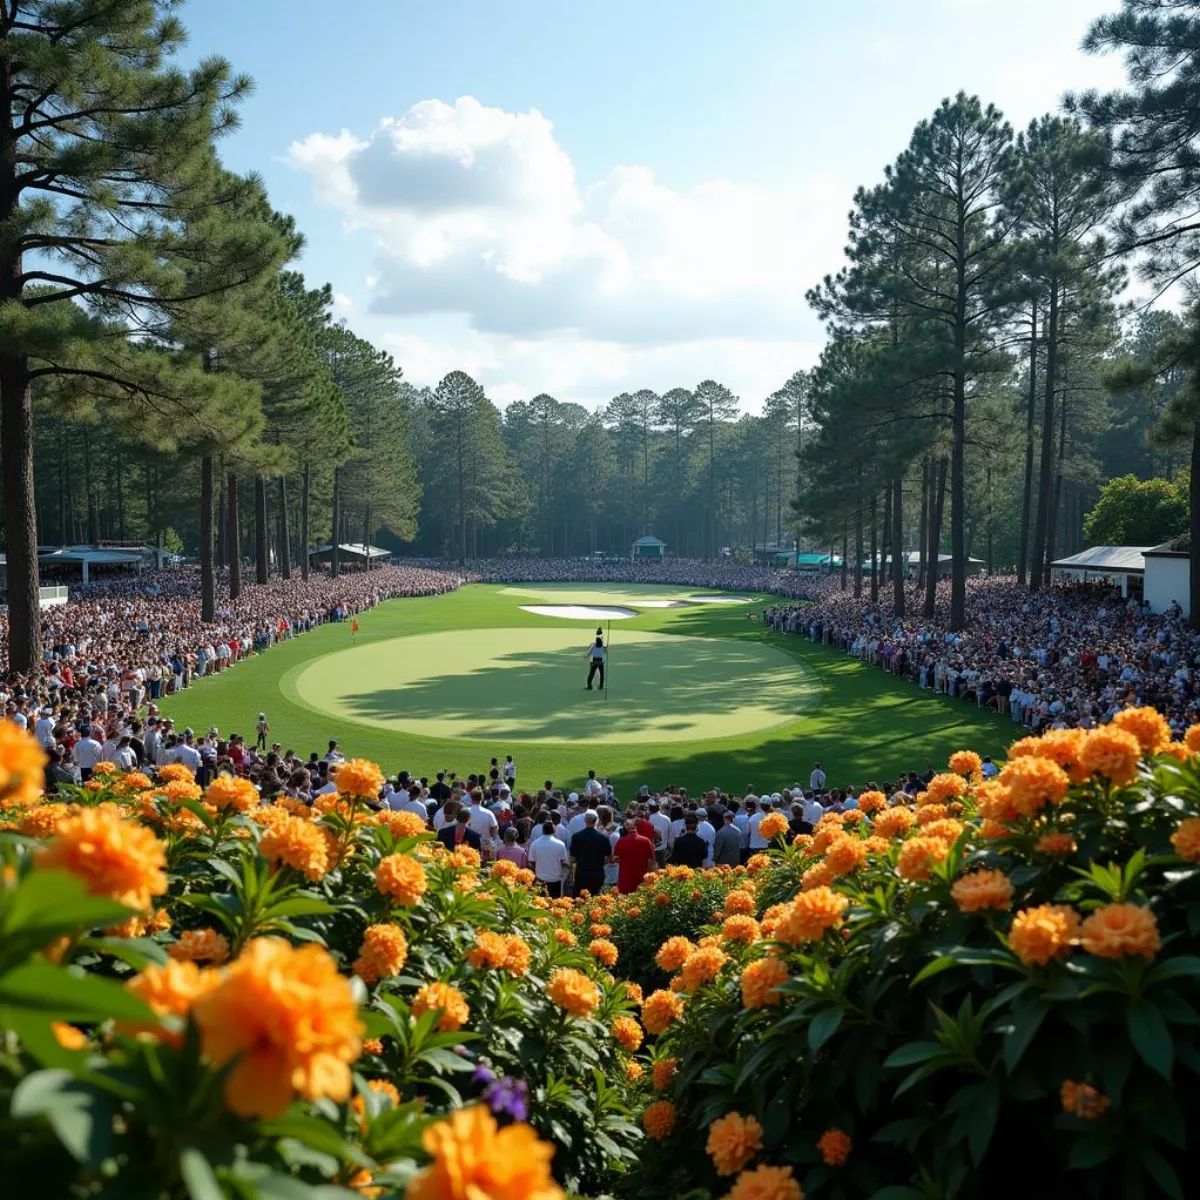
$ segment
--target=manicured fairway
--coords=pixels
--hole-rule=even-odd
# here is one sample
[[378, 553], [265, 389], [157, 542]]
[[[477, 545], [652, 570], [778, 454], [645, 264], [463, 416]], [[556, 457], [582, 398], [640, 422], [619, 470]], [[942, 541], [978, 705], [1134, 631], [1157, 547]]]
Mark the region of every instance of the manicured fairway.
[[[479, 772], [491, 757], [515, 756], [519, 785], [580, 782], [589, 767], [614, 777], [623, 796], [643, 783], [770, 790], [806, 777], [815, 759], [823, 762], [832, 784], [884, 779], [930, 760], [940, 766], [951, 751], [964, 746], [999, 754], [1014, 734], [1010, 722], [961, 703], [938, 699], [798, 637], [772, 634], [748, 618], [763, 602], [706, 603], [687, 589], [570, 584], [510, 588], [473, 585], [449, 596], [390, 602], [362, 616], [356, 640], [348, 624], [322, 627], [164, 701], [163, 709], [181, 723], [251, 734], [258, 711], [268, 714], [273, 738], [305, 755], [336, 736], [347, 753], [374, 758], [387, 770]], [[636, 608], [638, 615], [612, 624], [610, 696], [584, 690], [592, 623], [525, 612], [531, 598], [570, 604], [612, 604]], [[646, 607], [666, 601], [687, 602], [684, 607]]]

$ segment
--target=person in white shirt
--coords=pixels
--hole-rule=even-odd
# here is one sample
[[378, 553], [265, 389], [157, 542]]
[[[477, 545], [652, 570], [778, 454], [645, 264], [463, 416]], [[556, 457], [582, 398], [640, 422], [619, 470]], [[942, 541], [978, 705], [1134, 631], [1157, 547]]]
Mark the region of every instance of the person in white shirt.
[[826, 780], [826, 775], [818, 761], [810, 774], [809, 786], [812, 791], [820, 791], [825, 788]]
[[72, 761], [79, 769], [81, 781], [86, 783], [90, 778], [96, 765], [102, 760], [102, 747], [89, 733], [78, 740], [72, 751]]
[[498, 829], [497, 817], [483, 804], [481, 794], [476, 792], [471, 795], [469, 827], [480, 837], [483, 848], [483, 855], [485, 859], [493, 856]]
[[762, 821], [771, 810], [771, 802], [764, 798], [761, 803], [761, 810], [750, 817], [747, 823], [748, 848], [752, 852], [769, 849], [769, 844], [766, 839], [761, 836], [759, 829]]
[[516, 768], [512, 755], [508, 755], [502, 769], [503, 777], [510, 790], [515, 786]]
[[542, 825], [542, 836], [531, 843], [527, 853], [529, 865], [534, 870], [537, 880], [543, 884], [552, 898], [561, 897], [563, 881], [566, 877], [569, 866], [570, 857], [566, 846], [554, 833], [554, 827], [550, 821]]
[[597, 797], [603, 793], [604, 787], [597, 778], [594, 770], [588, 770], [588, 778], [584, 786], [583, 793], [588, 799]]
[[397, 798], [402, 800], [399, 810], [419, 816], [424, 820], [428, 821], [428, 809], [426, 803], [421, 797], [419, 789], [414, 789], [406, 793], [400, 793]]
[[706, 843], [706, 849], [705, 866], [712, 866], [714, 857], [716, 834], [714, 826], [709, 822], [706, 809], [702, 808], [696, 810], [699, 821], [696, 832]]
[[570, 836], [582, 831], [586, 826], [589, 812], [595, 814], [595, 803], [591, 799], [583, 809], [570, 819], [567, 825], [567, 831]]
[[824, 809], [821, 803], [814, 796], [810, 796], [803, 802], [803, 820], [814, 828], [824, 815]]
[[664, 860], [669, 847], [671, 822], [669, 817], [667, 804], [661, 803], [658, 808], [651, 811], [649, 818], [649, 822], [659, 834], [659, 839], [656, 848], [656, 856], [660, 862]]
[[183, 739], [167, 754], [167, 761], [171, 763], [179, 762], [185, 764], [194, 775], [199, 772], [202, 764], [202, 757], [191, 742], [193, 735], [191, 730], [185, 730]]
[[35, 726], [35, 736], [40, 745], [44, 748], [49, 748], [54, 742], [53, 733], [55, 725], [50, 709], [46, 708], [41, 710], [41, 714]]

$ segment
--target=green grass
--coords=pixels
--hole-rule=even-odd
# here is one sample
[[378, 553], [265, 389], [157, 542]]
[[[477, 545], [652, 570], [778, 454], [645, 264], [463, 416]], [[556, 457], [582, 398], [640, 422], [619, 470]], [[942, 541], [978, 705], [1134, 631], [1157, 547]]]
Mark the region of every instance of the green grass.
[[[347, 753], [373, 758], [387, 770], [479, 772], [492, 756], [515, 755], [520, 786], [579, 783], [589, 767], [614, 778], [623, 797], [640, 785], [772, 789], [806, 777], [814, 760], [822, 761], [832, 785], [885, 779], [931, 760], [936, 767], [961, 746], [998, 755], [1014, 735], [1010, 720], [924, 692], [799, 637], [772, 634], [746, 618], [758, 605], [707, 605], [678, 609], [652, 609], [613, 624], [609, 701], [583, 690], [590, 623], [529, 615], [519, 607], [530, 600], [494, 586], [472, 586], [447, 596], [389, 602], [360, 617], [360, 633], [352, 645], [350, 624], [322, 627], [165, 700], [161, 707], [179, 723], [252, 735], [257, 712], [266, 711], [274, 739], [306, 755], [337, 736]], [[618, 603], [618, 588], [568, 586], [560, 592], [542, 585], [538, 596], [587, 595], [599, 602]], [[639, 597], [677, 597], [679, 589], [637, 588]], [[495, 631], [486, 656], [478, 655], [481, 629]], [[438, 679], [438, 646], [445, 660]], [[433, 731], [476, 736], [431, 736]]]

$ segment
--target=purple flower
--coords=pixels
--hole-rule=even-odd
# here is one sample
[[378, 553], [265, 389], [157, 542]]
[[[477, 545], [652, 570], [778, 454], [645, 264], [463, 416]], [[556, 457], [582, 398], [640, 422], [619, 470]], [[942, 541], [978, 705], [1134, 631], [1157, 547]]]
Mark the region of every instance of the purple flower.
[[483, 1099], [494, 1116], [507, 1115], [512, 1121], [525, 1122], [528, 1114], [528, 1087], [525, 1080], [503, 1077], [488, 1084], [483, 1094]]
[[481, 1063], [476, 1068], [472, 1076], [472, 1083], [487, 1085], [493, 1083], [496, 1079], [495, 1073], [485, 1065]]

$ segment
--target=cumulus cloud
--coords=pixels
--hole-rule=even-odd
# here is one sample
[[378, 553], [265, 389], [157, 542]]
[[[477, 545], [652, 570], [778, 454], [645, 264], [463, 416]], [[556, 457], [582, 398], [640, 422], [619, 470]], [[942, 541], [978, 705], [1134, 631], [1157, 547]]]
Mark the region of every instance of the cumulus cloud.
[[683, 190], [667, 187], [644, 166], [617, 166], [589, 186], [581, 186], [570, 158], [556, 140], [551, 122], [536, 110], [512, 114], [464, 96], [452, 105], [430, 99], [383, 121], [364, 141], [346, 130], [336, 135], [317, 133], [291, 146], [290, 162], [312, 176], [318, 202], [339, 208], [348, 227], [368, 231], [374, 239], [376, 259], [369, 302], [371, 312], [406, 318], [433, 313], [462, 315], [476, 331], [520, 341], [571, 336], [579, 341], [647, 348], [716, 339], [779, 341], [815, 335], [814, 321], [803, 301], [803, 288], [839, 263], [841, 243], [826, 236], [843, 221], [849, 187], [830, 177], [816, 176], [799, 189], [775, 192], [719, 179]]

